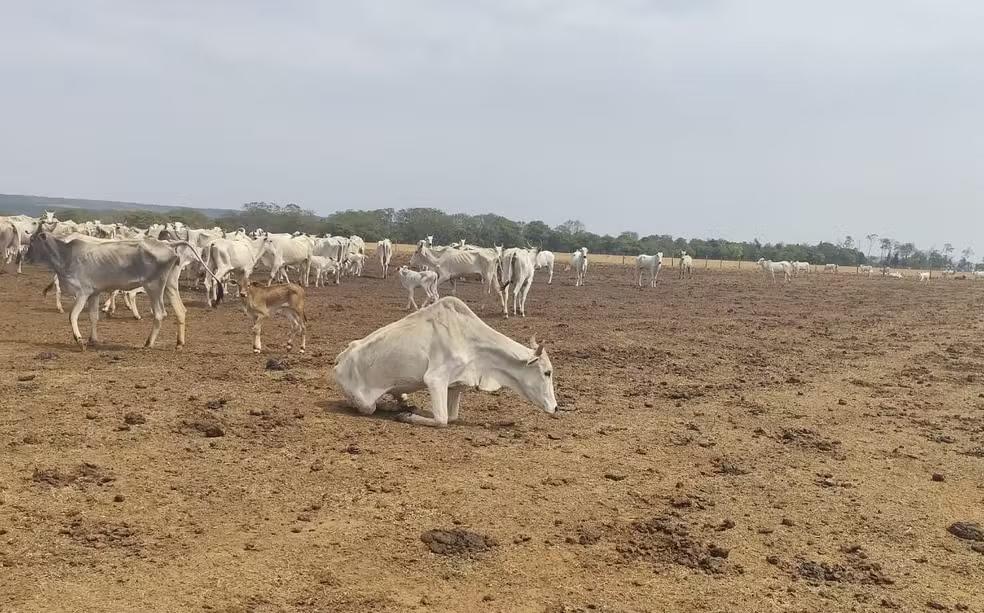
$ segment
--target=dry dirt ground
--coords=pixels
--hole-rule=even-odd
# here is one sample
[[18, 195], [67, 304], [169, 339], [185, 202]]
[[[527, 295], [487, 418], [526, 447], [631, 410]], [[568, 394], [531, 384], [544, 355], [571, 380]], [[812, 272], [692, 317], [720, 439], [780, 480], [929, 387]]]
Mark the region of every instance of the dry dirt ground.
[[815, 274], [775, 289], [760, 275], [709, 270], [686, 282], [665, 274], [657, 289], [637, 289], [627, 268], [593, 265], [584, 288], [575, 288], [561, 270], [549, 288], [538, 276], [526, 319], [501, 319], [472, 282], [458, 293], [497, 329], [521, 341], [536, 332], [551, 353], [561, 410], [555, 420], [508, 392], [464, 396], [463, 422], [442, 431], [357, 415], [345, 408], [329, 375], [334, 357], [348, 343], [401, 316], [405, 297], [396, 279], [345, 279], [342, 286], [309, 290], [309, 354], [287, 356], [287, 370], [267, 370], [268, 359], [284, 357], [285, 320], [266, 326], [264, 355], [252, 355], [247, 320], [233, 304], [206, 311], [198, 291], [183, 291], [189, 310], [189, 345], [175, 353], [173, 317], [166, 320], [158, 349], [140, 349], [151, 322], [131, 320], [123, 311], [100, 327], [104, 343], [82, 354], [71, 344], [67, 319], [39, 296], [49, 277], [38, 269], [0, 276], [0, 450], [0, 611], [362, 612], [367, 611], [984, 611], [984, 543], [970, 525], [948, 531], [953, 522], [984, 522], [984, 283], [953, 281], [932, 283]]

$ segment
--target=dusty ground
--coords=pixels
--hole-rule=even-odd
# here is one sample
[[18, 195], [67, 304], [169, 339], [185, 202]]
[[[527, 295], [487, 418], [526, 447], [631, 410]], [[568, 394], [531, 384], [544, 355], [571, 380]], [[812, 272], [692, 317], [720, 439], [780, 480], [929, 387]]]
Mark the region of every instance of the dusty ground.
[[[984, 610], [984, 544], [948, 534], [952, 522], [984, 522], [984, 282], [937, 282], [931, 288], [885, 279], [814, 275], [775, 290], [757, 275], [711, 270], [686, 283], [667, 275], [656, 290], [634, 288], [626, 268], [592, 266], [586, 287], [575, 289], [561, 271], [550, 288], [537, 278], [526, 319], [487, 318], [494, 327], [521, 341], [536, 332], [551, 352], [562, 410], [554, 420], [509, 393], [464, 396], [462, 423], [440, 431], [355, 415], [342, 407], [329, 375], [333, 357], [349, 342], [401, 316], [404, 296], [395, 280], [359, 279], [309, 293], [310, 354], [289, 356], [287, 371], [266, 370], [267, 359], [283, 357], [284, 320], [266, 327], [266, 353], [254, 357], [244, 316], [231, 305], [205, 311], [199, 293], [189, 290], [189, 346], [175, 354], [173, 319], [166, 320], [159, 349], [139, 349], [151, 325], [120, 314], [101, 326], [105, 344], [82, 354], [71, 345], [67, 320], [38, 296], [48, 278], [38, 270], [0, 277], [0, 393], [0, 610], [7, 611], [756, 611]], [[480, 314], [481, 296], [474, 282], [459, 292]]]

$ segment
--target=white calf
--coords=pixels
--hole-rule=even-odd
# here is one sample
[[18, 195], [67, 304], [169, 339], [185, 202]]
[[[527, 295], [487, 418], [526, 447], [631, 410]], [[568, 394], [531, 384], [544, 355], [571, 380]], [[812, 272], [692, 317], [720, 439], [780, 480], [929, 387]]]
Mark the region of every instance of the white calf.
[[437, 288], [439, 276], [437, 272], [431, 271], [423, 271], [419, 272], [411, 270], [406, 266], [401, 266], [398, 271], [401, 284], [408, 292], [408, 301], [406, 309], [410, 311], [411, 305], [415, 310], [419, 310], [414, 295], [416, 287], [422, 287], [428, 299], [423, 303], [425, 307], [439, 299]]
[[588, 251], [586, 247], [582, 247], [571, 254], [571, 267], [575, 272], [576, 277], [575, 282], [575, 286], [583, 286], [588, 263]]
[[928, 272], [920, 272], [919, 274], [918, 281], [921, 282], [929, 282], [930, 280], [930, 273]]
[[684, 251], [681, 251], [680, 256], [680, 264], [679, 277], [680, 279], [687, 278], [692, 278], [693, 274], [693, 258]]

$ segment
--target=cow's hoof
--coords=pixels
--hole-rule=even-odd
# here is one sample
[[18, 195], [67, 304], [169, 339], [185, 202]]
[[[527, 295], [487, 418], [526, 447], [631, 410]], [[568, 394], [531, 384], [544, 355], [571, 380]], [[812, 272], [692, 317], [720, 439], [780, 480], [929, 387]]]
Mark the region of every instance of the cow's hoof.
[[403, 411], [394, 413], [393, 418], [397, 421], [404, 423], [411, 423], [414, 414], [410, 411]]
[[253, 351], [254, 354], [260, 354], [262, 350], [254, 348]]
[[302, 349], [299, 349], [299, 352], [303, 354], [305, 353], [305, 349], [304, 348], [300, 348]]

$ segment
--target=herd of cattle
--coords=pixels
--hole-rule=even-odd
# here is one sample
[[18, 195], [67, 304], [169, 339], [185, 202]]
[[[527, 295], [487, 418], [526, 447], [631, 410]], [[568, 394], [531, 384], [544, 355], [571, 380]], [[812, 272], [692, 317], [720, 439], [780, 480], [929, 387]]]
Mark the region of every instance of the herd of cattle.
[[[76, 299], [69, 315], [73, 336], [82, 349], [98, 340], [97, 325], [101, 310], [112, 315], [119, 293], [137, 320], [136, 294], [145, 293], [155, 320], [145, 346], [154, 346], [169, 303], [177, 321], [177, 347], [185, 344], [186, 310], [179, 293], [179, 278], [187, 269], [196, 287], [203, 283], [209, 307], [216, 308], [233, 285], [252, 324], [254, 352], [261, 352], [261, 324], [274, 314], [283, 314], [291, 324], [286, 348], [291, 349], [295, 335], [300, 335], [300, 352], [306, 349], [305, 287], [322, 285], [330, 278], [338, 285], [343, 275], [362, 276], [366, 263], [366, 243], [359, 237], [269, 233], [262, 230], [226, 232], [219, 228], [194, 229], [177, 222], [140, 229], [117, 224], [61, 222], [50, 211], [40, 218], [17, 216], [0, 218], [0, 254], [3, 271], [13, 262], [20, 273], [23, 259], [46, 265], [54, 275], [45, 293], [54, 288], [56, 308], [62, 313], [61, 294], [66, 291]], [[383, 395], [405, 398], [404, 394], [427, 388], [432, 399], [431, 418], [402, 411], [403, 420], [429, 425], [444, 425], [457, 419], [460, 396], [465, 389], [493, 390], [507, 385], [549, 414], [556, 410], [551, 363], [543, 346], [534, 339], [526, 347], [493, 330], [456, 297], [439, 298], [439, 286], [450, 281], [455, 294], [457, 278], [480, 276], [486, 294], [497, 296], [504, 316], [508, 317], [511, 292], [513, 315], [525, 316], [527, 299], [536, 270], [546, 269], [548, 285], [553, 281], [555, 254], [529, 245], [525, 248], [479, 247], [461, 241], [438, 247], [429, 235], [418, 242], [408, 265], [398, 268], [399, 283], [408, 291], [407, 308], [417, 311], [350, 344], [336, 359], [335, 377], [351, 403], [363, 413], [372, 413]], [[775, 284], [778, 273], [786, 280], [811, 270], [810, 263], [762, 260], [757, 263]], [[650, 287], [655, 287], [663, 264], [663, 253], [636, 257], [639, 287], [648, 274]], [[580, 248], [569, 256], [575, 287], [584, 285], [588, 263], [588, 249]], [[394, 246], [387, 238], [377, 243], [375, 252], [383, 279], [388, 277]], [[680, 251], [678, 273], [680, 279], [694, 276], [693, 257]], [[92, 324], [88, 341], [83, 339], [77, 319], [86, 307]], [[269, 272], [266, 285], [251, 282], [252, 274], [261, 266]], [[415, 301], [415, 291], [419, 286], [427, 296], [421, 311]], [[885, 268], [883, 275], [901, 278], [902, 273]], [[872, 276], [873, 267], [861, 265], [859, 272]], [[823, 270], [838, 273], [837, 265], [827, 264]], [[920, 273], [919, 280], [929, 280], [929, 273]]]

